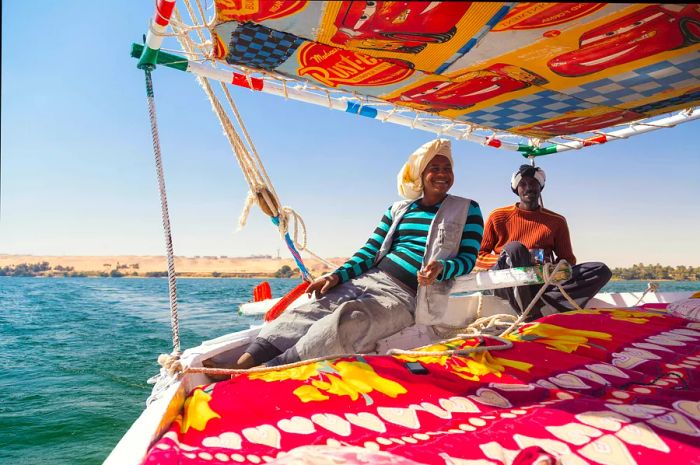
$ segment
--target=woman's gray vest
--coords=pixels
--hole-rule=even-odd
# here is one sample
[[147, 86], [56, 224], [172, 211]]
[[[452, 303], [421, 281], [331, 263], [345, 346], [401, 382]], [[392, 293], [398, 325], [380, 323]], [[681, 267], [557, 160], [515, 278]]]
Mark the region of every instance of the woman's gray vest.
[[[435, 260], [454, 258], [458, 255], [463, 230], [466, 222], [470, 200], [465, 198], [448, 195], [443, 201], [430, 226], [426, 242], [426, 248], [422, 264], [425, 265]], [[447, 309], [448, 298], [454, 279], [440, 282], [436, 281], [430, 286], [418, 286], [417, 301], [415, 315], [416, 324], [429, 325], [441, 325]], [[390, 251], [394, 234], [402, 218], [414, 200], [405, 200], [394, 203], [391, 208], [392, 223], [375, 259], [375, 265]]]

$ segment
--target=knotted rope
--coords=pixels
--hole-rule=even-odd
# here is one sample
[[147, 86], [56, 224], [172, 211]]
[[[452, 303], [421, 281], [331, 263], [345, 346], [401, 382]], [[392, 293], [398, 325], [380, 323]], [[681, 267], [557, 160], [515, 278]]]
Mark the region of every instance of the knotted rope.
[[482, 316], [483, 304], [483, 294], [478, 293], [478, 302], [476, 314], [476, 319], [471, 323], [465, 327], [446, 328], [442, 326], [432, 326], [433, 331], [440, 337], [456, 337], [460, 335], [480, 336], [486, 334], [495, 336], [499, 327], [507, 326], [516, 320], [517, 316], [509, 314], [497, 314], [486, 316]]
[[581, 310], [581, 308], [568, 294], [563, 288], [562, 283], [566, 280], [562, 279], [554, 279], [557, 274], [563, 267], [570, 266], [565, 260], [560, 260], [553, 268], [553, 263], [545, 263], [543, 266], [543, 279], [544, 283], [523, 312], [500, 336], [505, 337], [522, 325], [536, 304], [550, 285], [556, 285], [562, 294], [572, 306], [575, 310]]
[[492, 334], [494, 335], [500, 331], [500, 328], [506, 327], [515, 322], [517, 318], [515, 315], [505, 314], [490, 315], [492, 316], [482, 317], [477, 319], [461, 331], [461, 334], [475, 335]]
[[634, 307], [638, 306], [639, 304], [643, 302], [645, 296], [650, 292], [655, 293], [657, 292], [659, 288], [658, 283], [653, 282], [649, 282], [647, 283], [647, 287], [646, 289], [637, 301], [633, 306]]

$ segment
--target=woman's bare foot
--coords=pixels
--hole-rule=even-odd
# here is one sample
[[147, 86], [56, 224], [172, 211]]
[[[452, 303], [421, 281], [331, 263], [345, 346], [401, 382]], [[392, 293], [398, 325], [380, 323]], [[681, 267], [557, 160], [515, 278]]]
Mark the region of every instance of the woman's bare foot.
[[238, 360], [235, 368], [240, 369], [248, 369], [253, 367], [257, 364], [253, 358], [250, 354], [246, 352], [242, 355], [241, 356]]
[[[202, 361], [203, 367], [208, 368], [235, 369], [239, 369], [241, 370], [251, 368], [257, 364], [249, 353], [245, 353], [234, 363], [229, 365], [217, 364], [213, 359], [209, 359]], [[215, 381], [220, 381], [230, 379], [231, 375], [221, 374], [209, 374], [208, 377]]]

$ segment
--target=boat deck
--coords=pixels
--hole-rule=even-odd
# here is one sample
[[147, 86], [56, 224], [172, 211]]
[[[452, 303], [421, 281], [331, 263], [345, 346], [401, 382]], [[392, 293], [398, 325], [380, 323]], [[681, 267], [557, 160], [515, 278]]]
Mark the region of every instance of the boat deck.
[[[509, 336], [513, 348], [457, 356], [443, 355], [359, 356], [304, 363], [296, 367], [239, 375], [230, 380], [200, 386], [190, 393], [183, 409], [168, 430], [151, 448], [144, 464], [252, 463], [289, 462], [324, 454], [331, 464], [388, 461], [403, 463], [505, 464], [536, 463], [537, 457], [555, 459], [564, 464], [600, 463], [605, 464], [686, 463], [700, 454], [700, 323], [665, 314], [663, 303], [632, 309], [584, 310], [546, 316]], [[503, 345], [498, 340], [458, 339], [424, 349], [429, 351]], [[410, 372], [405, 363], [419, 360], [426, 373]]]

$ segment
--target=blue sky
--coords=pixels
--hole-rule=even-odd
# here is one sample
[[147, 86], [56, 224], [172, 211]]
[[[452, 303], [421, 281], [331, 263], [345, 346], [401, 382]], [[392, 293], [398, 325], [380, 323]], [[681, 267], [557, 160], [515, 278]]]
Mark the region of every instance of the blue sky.
[[[47, 255], [163, 255], [164, 246], [142, 71], [137, 70], [128, 49], [146, 30], [153, 6], [152, 1], [111, 3], [90, 1], [52, 2], [44, 0], [37, 2], [2, 2], [2, 161], [0, 177], [0, 253]], [[598, 147], [539, 158], [538, 163], [547, 171], [548, 183], [543, 193], [546, 207], [567, 216], [578, 261], [601, 260], [615, 267], [640, 262], [700, 266], [700, 151], [697, 144], [700, 122], [696, 122]], [[283, 203], [299, 210], [307, 224], [310, 248], [323, 256], [349, 256], [362, 245], [389, 204], [397, 199], [395, 177], [404, 160], [416, 147], [432, 138], [431, 134], [235, 88], [234, 96]], [[240, 255], [288, 253], [268, 219], [254, 209], [243, 232], [235, 229], [248, 188], [206, 98], [191, 75], [159, 67], [154, 74], [158, 116], [176, 255]], [[484, 213], [517, 200], [508, 187], [510, 175], [524, 160], [519, 155], [466, 142], [453, 143], [456, 179], [452, 193], [479, 200]]]

